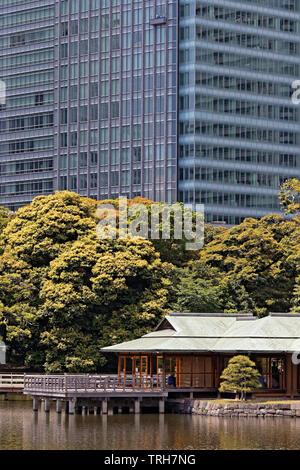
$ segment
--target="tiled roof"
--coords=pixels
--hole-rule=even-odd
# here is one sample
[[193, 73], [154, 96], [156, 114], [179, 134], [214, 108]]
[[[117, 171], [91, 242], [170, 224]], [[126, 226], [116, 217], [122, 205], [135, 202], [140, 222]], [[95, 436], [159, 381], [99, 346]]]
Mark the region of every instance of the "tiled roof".
[[101, 349], [105, 352], [216, 352], [290, 352], [300, 351], [300, 315], [294, 314], [271, 314], [260, 319], [249, 314], [221, 314], [171, 313], [161, 322], [155, 331], [138, 339]]

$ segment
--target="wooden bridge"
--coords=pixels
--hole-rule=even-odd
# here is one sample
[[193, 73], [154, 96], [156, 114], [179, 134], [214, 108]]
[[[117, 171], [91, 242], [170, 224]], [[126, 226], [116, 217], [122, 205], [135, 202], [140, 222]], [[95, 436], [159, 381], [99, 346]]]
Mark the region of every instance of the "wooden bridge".
[[115, 375], [64, 375], [24, 375], [24, 394], [39, 395], [64, 398], [85, 396], [84, 397], [114, 396], [135, 395], [147, 394], [152, 395], [158, 395], [163, 393], [163, 381], [162, 376], [128, 376], [122, 377]]
[[66, 403], [66, 408], [69, 414], [75, 413], [78, 408], [83, 408], [83, 413], [92, 404], [95, 409], [100, 409], [101, 414], [106, 414], [112, 411], [114, 404], [120, 409], [126, 407], [132, 412], [139, 413], [142, 400], [146, 403], [151, 404], [158, 399], [158, 403], [160, 412], [164, 412], [164, 399], [168, 396], [168, 392], [165, 388], [165, 379], [162, 375], [152, 376], [144, 376], [135, 375], [128, 376], [106, 375], [24, 375], [24, 386], [23, 393], [32, 396], [33, 400], [33, 407], [34, 411], [38, 410], [39, 399], [44, 401], [44, 410], [49, 412], [50, 406], [50, 400], [56, 401], [56, 411], [61, 413], [62, 405], [62, 401]]
[[24, 385], [24, 378], [25, 374], [4, 373], [0, 373], [0, 394], [15, 393], [23, 393]]

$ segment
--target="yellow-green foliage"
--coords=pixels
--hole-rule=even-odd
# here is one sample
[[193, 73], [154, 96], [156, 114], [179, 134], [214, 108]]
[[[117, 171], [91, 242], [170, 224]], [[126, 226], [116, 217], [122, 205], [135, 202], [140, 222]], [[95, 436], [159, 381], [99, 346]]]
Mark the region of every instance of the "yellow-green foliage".
[[285, 182], [282, 186], [279, 194], [279, 198], [282, 206], [286, 214], [297, 214], [299, 217], [300, 205], [300, 180], [294, 179], [290, 179]]
[[259, 380], [260, 374], [256, 368], [256, 364], [246, 356], [240, 355], [235, 356], [229, 360], [227, 368], [224, 369], [221, 376], [222, 381], [219, 390], [222, 392], [231, 391], [235, 391], [240, 393], [241, 400], [246, 397], [246, 393], [258, 388], [261, 386]]
[[0, 320], [2, 334], [9, 347], [10, 359], [15, 362], [25, 363], [38, 369], [43, 368], [50, 372], [98, 370], [103, 362], [103, 357], [99, 351], [101, 346], [128, 340], [149, 332], [166, 313], [173, 266], [162, 262], [150, 241], [139, 238], [100, 241], [96, 235], [96, 202], [69, 192], [59, 192], [54, 195], [36, 198], [30, 205], [19, 210], [3, 232], [0, 262]]
[[259, 315], [263, 315], [269, 311], [277, 311], [281, 312], [293, 310], [295, 306], [295, 298], [293, 292], [296, 277], [300, 274], [299, 269], [299, 259], [300, 219], [287, 220], [278, 215], [270, 215], [258, 220], [250, 218], [245, 220], [239, 225], [222, 232], [206, 245], [200, 253], [200, 259], [207, 267], [218, 269], [221, 283], [234, 282], [243, 287], [251, 299], [255, 308], [249, 308]]

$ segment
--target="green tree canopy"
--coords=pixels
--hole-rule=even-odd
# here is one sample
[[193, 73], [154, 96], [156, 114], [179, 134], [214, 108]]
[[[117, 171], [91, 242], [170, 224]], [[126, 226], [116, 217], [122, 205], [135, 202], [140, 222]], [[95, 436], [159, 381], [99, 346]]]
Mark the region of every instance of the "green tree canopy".
[[256, 368], [256, 364], [246, 356], [240, 355], [235, 356], [229, 360], [227, 368], [224, 369], [221, 376], [222, 381], [219, 390], [220, 392], [233, 391], [240, 393], [240, 399], [246, 399], [246, 393], [254, 390], [260, 387], [261, 385], [259, 381], [260, 374]]
[[69, 192], [59, 192], [54, 195], [36, 198], [30, 205], [20, 209], [4, 230], [1, 243], [0, 272], [0, 321], [2, 334], [9, 347], [10, 359], [15, 362], [51, 372], [100, 370], [105, 361], [99, 350], [102, 346], [134, 338], [152, 330], [167, 310], [173, 265], [163, 262], [150, 241], [141, 238], [109, 240], [99, 240], [96, 234], [97, 219], [96, 214], [97, 202]]
[[217, 270], [225, 283], [228, 281], [241, 286], [252, 300], [251, 302], [254, 308], [249, 309], [259, 315], [263, 315], [270, 311], [281, 312], [293, 310], [293, 301], [294, 291], [299, 270], [299, 252], [300, 220], [296, 218], [292, 220], [287, 220], [277, 215], [270, 215], [258, 220], [250, 218], [245, 220], [240, 224], [218, 234], [210, 243], [206, 244], [199, 254], [202, 263]]
[[5, 207], [0, 207], [0, 233], [2, 233], [2, 232], [13, 216], [13, 214]]
[[289, 179], [282, 185], [281, 190], [279, 194], [279, 198], [281, 202], [281, 206], [286, 214], [295, 214], [299, 216], [300, 210], [300, 181], [297, 179]]
[[[176, 266], [181, 267], [186, 265], [190, 261], [197, 259], [198, 255], [198, 250], [186, 250], [186, 243], [190, 241], [186, 236], [184, 229], [184, 218], [187, 213], [183, 203], [177, 203], [176, 208], [182, 217], [182, 229], [180, 232], [180, 238], [177, 238], [175, 231], [176, 222], [176, 218], [174, 210], [174, 206], [168, 206], [167, 204], [154, 202], [144, 198], [137, 197], [131, 200], [128, 200], [128, 226], [136, 220], [139, 215], [139, 211], [134, 215], [129, 214], [134, 205], [140, 205], [146, 208], [148, 215], [148, 237], [151, 241], [154, 247], [160, 254], [162, 261], [169, 262]], [[203, 226], [205, 229], [205, 242], [212, 240], [215, 235], [225, 229], [218, 227], [213, 227], [204, 223], [204, 215], [203, 218]], [[110, 200], [100, 201], [100, 206], [104, 204], [108, 204], [112, 206], [116, 209], [116, 217], [117, 227], [119, 227], [119, 207], [120, 199]], [[154, 207], [159, 215], [156, 225], [151, 217], [151, 211]], [[192, 227], [194, 232], [196, 221], [196, 213], [189, 210], [191, 214]], [[169, 235], [167, 239], [162, 236], [164, 228]], [[153, 230], [157, 229], [158, 235], [157, 240], [153, 236]]]
[[188, 267], [181, 269], [177, 272], [177, 279], [176, 288], [174, 293], [175, 301], [173, 306], [173, 310], [187, 312], [218, 312], [233, 313], [237, 312], [242, 313], [250, 312], [255, 310], [255, 306], [250, 295], [247, 292], [244, 286], [234, 277], [226, 277], [216, 268], [208, 265], [199, 260], [192, 263], [190, 263]]

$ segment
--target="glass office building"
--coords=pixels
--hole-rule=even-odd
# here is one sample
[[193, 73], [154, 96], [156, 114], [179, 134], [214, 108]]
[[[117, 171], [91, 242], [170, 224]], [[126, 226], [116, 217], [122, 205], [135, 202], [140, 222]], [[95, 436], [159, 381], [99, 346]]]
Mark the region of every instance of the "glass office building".
[[179, 199], [187, 203], [204, 203], [208, 221], [222, 220], [231, 224], [239, 223], [245, 216], [260, 217], [268, 213], [279, 211], [278, 194], [280, 185], [285, 179], [300, 176], [300, 108], [291, 102], [292, 82], [300, 77], [300, 0], [245, 0], [241, 1], [227, 0], [180, 0], [179, 72], [179, 147], [178, 156], [179, 178]]
[[0, 204], [15, 209], [30, 202], [37, 195], [68, 189], [96, 199], [142, 196], [157, 201], [195, 203], [205, 204], [207, 221], [222, 220], [231, 224], [238, 223], [246, 216], [258, 217], [279, 210], [277, 195], [282, 180], [300, 175], [299, 119], [299, 107], [291, 103], [292, 81], [300, 78], [300, 0], [264, 0], [260, 1], [210, 0], [57, 0], [0, 0], [0, 77], [7, 85], [7, 100], [0, 110]]
[[18, 0], [1, 0], [0, 5], [0, 79], [5, 82], [7, 91], [6, 104], [0, 106], [0, 204], [14, 209], [31, 201], [34, 196], [41, 194], [50, 194], [55, 188], [56, 165], [55, 120], [55, 26], [54, 22], [55, 8], [52, 1], [40, 1], [26, 2]]
[[7, 85], [7, 100], [0, 113], [1, 134], [0, 151], [0, 203], [14, 209], [29, 202], [34, 196], [68, 189], [96, 199], [116, 198], [121, 194], [129, 197], [142, 196], [153, 200], [171, 202], [177, 200], [177, 119], [178, 21], [176, 1], [86, 0], [36, 1], [0, 0], [0, 60], [1, 78]]

